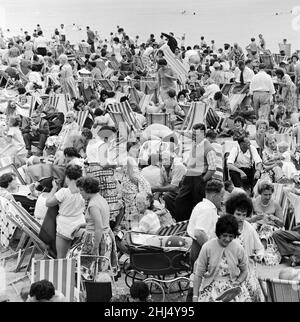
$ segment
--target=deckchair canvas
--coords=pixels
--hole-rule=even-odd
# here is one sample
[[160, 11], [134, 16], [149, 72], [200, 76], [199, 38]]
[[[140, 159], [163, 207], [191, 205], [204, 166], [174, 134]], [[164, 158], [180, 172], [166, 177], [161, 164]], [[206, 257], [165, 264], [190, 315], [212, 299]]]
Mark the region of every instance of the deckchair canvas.
[[155, 124], [153, 123], [159, 124], [166, 125], [164, 126], [170, 127], [170, 114], [164, 113], [147, 113], [147, 121], [148, 125]]
[[181, 128], [181, 130], [185, 130], [189, 131], [192, 130], [193, 125], [199, 123], [203, 123], [204, 125], [205, 119], [206, 109], [206, 105], [205, 103], [200, 101], [201, 102], [192, 102], [190, 109], [188, 113], [185, 118]]
[[77, 122], [81, 130], [83, 127], [85, 122], [88, 117], [89, 113], [89, 111], [77, 111], [79, 112], [75, 112], [77, 118]]

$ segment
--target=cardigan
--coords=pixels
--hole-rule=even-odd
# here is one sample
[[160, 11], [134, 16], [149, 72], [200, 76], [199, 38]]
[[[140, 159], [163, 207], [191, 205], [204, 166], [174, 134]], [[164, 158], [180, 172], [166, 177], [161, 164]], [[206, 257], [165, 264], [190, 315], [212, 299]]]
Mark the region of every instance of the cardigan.
[[247, 269], [248, 265], [248, 262], [246, 254], [243, 248], [237, 240], [233, 240], [227, 247], [223, 247], [219, 244], [218, 237], [210, 240], [204, 244], [201, 250], [195, 266], [195, 273], [198, 277], [203, 278], [201, 286], [201, 289], [203, 289], [212, 283], [218, 272], [218, 269], [224, 252], [227, 259], [231, 279], [235, 280], [240, 274], [241, 269]]

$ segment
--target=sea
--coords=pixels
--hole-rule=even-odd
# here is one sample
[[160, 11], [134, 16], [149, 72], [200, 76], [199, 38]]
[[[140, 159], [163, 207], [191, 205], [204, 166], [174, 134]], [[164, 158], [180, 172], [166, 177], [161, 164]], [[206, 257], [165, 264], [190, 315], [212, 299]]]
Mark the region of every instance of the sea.
[[[18, 34], [21, 28], [31, 32], [40, 24], [46, 36], [51, 36], [55, 28], [64, 23], [68, 34], [79, 41], [86, 38], [85, 26], [89, 26], [93, 31], [97, 30], [102, 39], [109, 38], [110, 32], [116, 32], [117, 26], [123, 27], [127, 34], [134, 38], [138, 35], [143, 43], [152, 32], [158, 40], [161, 32], [167, 33], [172, 32], [180, 39], [185, 33], [185, 46], [199, 44], [202, 35], [208, 43], [213, 39], [218, 47], [223, 47], [224, 43], [232, 43], [236, 42], [244, 48], [249, 43], [252, 37], [258, 39], [258, 35], [262, 32], [267, 44], [267, 48], [274, 52], [279, 52], [278, 44], [285, 37], [292, 46], [292, 52], [300, 48], [300, 0], [186, 0], [0, 0], [0, 26], [4, 29], [9, 28], [11, 33]], [[81, 30], [74, 35], [73, 24]]]

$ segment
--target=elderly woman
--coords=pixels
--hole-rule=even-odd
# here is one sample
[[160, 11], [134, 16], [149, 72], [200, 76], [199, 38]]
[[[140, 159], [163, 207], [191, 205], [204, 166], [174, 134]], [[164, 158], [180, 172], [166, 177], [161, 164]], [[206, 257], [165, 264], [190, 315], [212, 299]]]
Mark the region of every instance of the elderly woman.
[[284, 175], [282, 170], [282, 166], [281, 155], [278, 149], [277, 144], [276, 136], [274, 135], [268, 135], [265, 139], [265, 147], [262, 153], [263, 171], [262, 178], [267, 179], [269, 179], [273, 182], [281, 183], [285, 183], [286, 179]]
[[147, 193], [151, 194], [151, 187], [147, 180], [143, 176], [140, 172], [138, 165], [134, 158], [128, 157], [126, 169], [125, 179], [121, 182], [121, 190], [122, 198], [124, 203], [125, 213], [123, 219], [120, 226], [126, 230], [132, 230], [136, 229], [139, 225], [140, 218], [140, 214], [136, 204], [136, 197], [138, 193]]
[[296, 103], [296, 86], [293, 82], [288, 74], [285, 74], [283, 70], [279, 69], [278, 68], [275, 72], [279, 86], [279, 87], [278, 91], [280, 96], [283, 100], [283, 104], [285, 105], [287, 109], [287, 113], [291, 114], [291, 113], [295, 111]]
[[[118, 270], [117, 251], [114, 235], [110, 227], [110, 209], [106, 200], [99, 194], [100, 190], [99, 182], [96, 178], [90, 177], [83, 177], [78, 180], [76, 184], [83, 198], [88, 201], [88, 204], [85, 216], [86, 222], [86, 232], [83, 238], [83, 242], [81, 254], [84, 255], [95, 255], [104, 256], [110, 259], [112, 267], [117, 271]], [[107, 266], [107, 261], [103, 261], [101, 264], [101, 271]]]
[[193, 302], [207, 302], [216, 301], [226, 291], [234, 287], [240, 287], [241, 291], [239, 295], [234, 298], [234, 301], [241, 302], [250, 302], [250, 297], [245, 283], [248, 273], [248, 263], [246, 254], [243, 248], [235, 238], [239, 236], [238, 227], [238, 221], [231, 215], [226, 215], [219, 218], [216, 224], [216, 233], [217, 237], [210, 240], [203, 245], [198, 258], [195, 264], [195, 273], [193, 285]]
[[68, 61], [68, 57], [64, 54], [59, 56], [59, 60], [61, 65], [60, 68], [60, 75], [59, 73], [60, 78], [60, 82], [64, 93], [69, 93], [71, 98], [78, 98], [79, 96], [78, 90], [73, 76], [73, 71], [71, 66]]
[[264, 247], [261, 242], [259, 238], [258, 234], [254, 228], [246, 219], [252, 215], [253, 207], [252, 200], [242, 193], [232, 194], [227, 200], [225, 204], [226, 213], [234, 216], [238, 222], [238, 226], [240, 234], [238, 238], [245, 251], [249, 263], [248, 268], [249, 273], [247, 277], [246, 284], [248, 290], [253, 302], [263, 301], [263, 295], [261, 290], [259, 284], [256, 273], [255, 261], [261, 261], [264, 255]]
[[70, 247], [74, 236], [74, 232], [80, 227], [84, 226], [85, 224], [84, 212], [85, 204], [79, 189], [76, 185], [76, 181], [82, 176], [82, 170], [80, 166], [75, 165], [71, 165], [66, 168], [65, 176], [66, 174], [65, 182], [68, 188], [62, 188], [58, 191], [58, 185], [54, 179], [52, 183], [52, 189], [47, 198], [46, 202], [46, 206], [49, 207], [59, 206], [58, 216], [56, 217], [57, 225], [56, 246], [57, 254], [57, 258], [65, 258]]
[[249, 138], [242, 135], [237, 139], [238, 145], [231, 150], [227, 160], [227, 163], [231, 179], [235, 187], [244, 187], [252, 192], [254, 186], [256, 182], [260, 177], [262, 166], [262, 161], [255, 147], [251, 145]]
[[[267, 181], [261, 181], [258, 185], [258, 192], [259, 196], [253, 200], [254, 212], [254, 216], [248, 219], [248, 222], [252, 223], [256, 229], [262, 242], [266, 249], [268, 243], [274, 243], [270, 238], [274, 232], [282, 228], [284, 224], [283, 221], [283, 213], [281, 208], [279, 204], [273, 199], [272, 195], [274, 191], [274, 187], [273, 184]], [[272, 264], [279, 264], [279, 262], [275, 263], [269, 263]], [[278, 256], [278, 262], [281, 258]], [[276, 260], [276, 258], [273, 259]]]
[[134, 230], [136, 231], [151, 234], [157, 234], [157, 233], [160, 228], [160, 222], [157, 214], [153, 211], [153, 207], [154, 199], [152, 194], [146, 193], [138, 193], [136, 197], [136, 204], [137, 208], [140, 213], [141, 219], [139, 220], [138, 227]]

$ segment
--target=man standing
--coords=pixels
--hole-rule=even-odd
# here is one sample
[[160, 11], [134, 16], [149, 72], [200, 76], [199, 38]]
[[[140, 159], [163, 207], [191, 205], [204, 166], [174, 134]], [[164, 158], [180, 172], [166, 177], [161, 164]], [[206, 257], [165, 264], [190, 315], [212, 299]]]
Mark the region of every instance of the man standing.
[[235, 79], [235, 83], [237, 83], [241, 85], [242, 88], [245, 84], [249, 84], [254, 76], [254, 74], [253, 70], [246, 66], [244, 60], [243, 62], [242, 60], [238, 62], [238, 66], [236, 68], [234, 72]]
[[[187, 233], [193, 240], [190, 253], [190, 263], [194, 272], [194, 265], [199, 255], [201, 249], [204, 243], [211, 239], [216, 237], [215, 232], [216, 223], [219, 217], [218, 212], [221, 208], [221, 203], [222, 203], [225, 191], [222, 182], [218, 180], [212, 180], [207, 183], [205, 190], [205, 198], [195, 206], [190, 217], [189, 222], [187, 229]], [[188, 294], [187, 301], [191, 301], [192, 289], [192, 284], [190, 287]]]
[[158, 86], [160, 91], [160, 95], [163, 101], [167, 100], [169, 98], [168, 94], [167, 94], [170, 89], [174, 89], [176, 92], [176, 82], [177, 78], [175, 74], [171, 68], [166, 65], [168, 65], [166, 59], [162, 58], [158, 60], [159, 71], [158, 69]]
[[66, 41], [66, 34], [64, 24], [62, 24], [61, 23], [59, 32], [60, 36], [60, 41], [63, 45]]
[[33, 141], [38, 141], [38, 147], [37, 145], [38, 150], [36, 154], [37, 156], [41, 156], [45, 146], [46, 141], [49, 135], [49, 124], [47, 120], [41, 119], [41, 115], [37, 112], [33, 112], [32, 117], [31, 115], [32, 123], [27, 125], [22, 131], [23, 136], [26, 147], [28, 151], [28, 157], [32, 156], [31, 147]]
[[49, 43], [48, 39], [43, 36], [43, 32], [41, 30], [37, 32], [37, 36], [38, 36], [34, 41], [34, 49], [35, 49], [37, 54], [42, 56], [46, 56], [47, 54], [47, 47]]
[[269, 119], [270, 107], [272, 97], [275, 93], [275, 88], [271, 76], [266, 73], [264, 64], [259, 64], [259, 71], [252, 79], [250, 83], [250, 94], [252, 97], [253, 106], [256, 114], [257, 121], [259, 118], [264, 119]]
[[91, 30], [89, 26], [86, 27], [87, 33], [87, 38], [88, 36], [87, 42], [91, 47], [91, 52], [94, 53], [95, 51], [94, 43], [95, 39], [95, 35], [93, 31]]
[[211, 179], [216, 170], [216, 154], [209, 141], [205, 138], [206, 128], [204, 124], [198, 123], [193, 126], [192, 133], [192, 147], [189, 158], [187, 162], [187, 171], [175, 201], [176, 216], [175, 217], [176, 221], [186, 220], [190, 217], [193, 207], [204, 198], [206, 182]]

